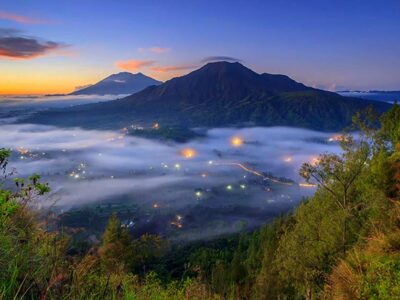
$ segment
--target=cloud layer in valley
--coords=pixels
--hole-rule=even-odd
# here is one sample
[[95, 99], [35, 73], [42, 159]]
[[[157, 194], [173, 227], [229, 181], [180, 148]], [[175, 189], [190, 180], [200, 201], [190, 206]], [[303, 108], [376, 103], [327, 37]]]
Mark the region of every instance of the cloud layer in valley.
[[[296, 173], [302, 162], [309, 161], [317, 154], [326, 151], [338, 151], [338, 144], [326, 143], [330, 135], [301, 129], [283, 128], [214, 129], [207, 131], [206, 137], [193, 140], [184, 144], [166, 143], [129, 136], [123, 132], [103, 131], [92, 131], [77, 129], [62, 129], [53, 127], [33, 125], [4, 125], [0, 127], [1, 146], [11, 148], [17, 151], [28, 150], [29, 155], [15, 156], [12, 164], [22, 177], [36, 172], [43, 174], [53, 187], [59, 204], [67, 207], [100, 201], [109, 200], [119, 195], [125, 195], [126, 201], [138, 198], [137, 194], [146, 195], [159, 195], [172, 205], [181, 206], [191, 202], [196, 189], [206, 190], [217, 186], [234, 185], [244, 182], [243, 176], [248, 174], [248, 179], [255, 176], [242, 168], [239, 163], [256, 172], [270, 173], [278, 177], [284, 176], [297, 182], [301, 180]], [[263, 193], [252, 192], [246, 202], [250, 206], [264, 205], [267, 203]], [[238, 147], [232, 144], [233, 137], [240, 138], [243, 143]], [[296, 189], [296, 201], [302, 194], [301, 189]], [[187, 149], [193, 150], [193, 155], [184, 154]], [[142, 198], [154, 201], [153, 197], [145, 196]], [[187, 196], [176, 197], [183, 194]]]

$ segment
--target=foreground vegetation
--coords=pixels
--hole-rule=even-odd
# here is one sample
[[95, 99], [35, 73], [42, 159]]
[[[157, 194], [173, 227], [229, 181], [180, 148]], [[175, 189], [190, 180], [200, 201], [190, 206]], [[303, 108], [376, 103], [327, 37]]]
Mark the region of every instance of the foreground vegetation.
[[[316, 194], [302, 203], [295, 211], [253, 232], [227, 238], [184, 246], [171, 245], [156, 236], [146, 235], [134, 240], [127, 229], [122, 226], [116, 214], [112, 215], [101, 240], [82, 251], [77, 251], [67, 230], [54, 230], [57, 217], [50, 215], [39, 215], [34, 206], [49, 189], [36, 174], [25, 180], [15, 178], [15, 190], [0, 189], [0, 299], [293, 299], [400, 299], [400, 107], [396, 104], [380, 120], [379, 128], [370, 114], [359, 114], [354, 119], [355, 128], [361, 132], [357, 139], [345, 134], [342, 141], [343, 155], [322, 154], [316, 164], [304, 164], [299, 173], [304, 179], [320, 184]], [[9, 151], [4, 149], [0, 153], [0, 166], [3, 172], [5, 185], [10, 177], [6, 167]]]

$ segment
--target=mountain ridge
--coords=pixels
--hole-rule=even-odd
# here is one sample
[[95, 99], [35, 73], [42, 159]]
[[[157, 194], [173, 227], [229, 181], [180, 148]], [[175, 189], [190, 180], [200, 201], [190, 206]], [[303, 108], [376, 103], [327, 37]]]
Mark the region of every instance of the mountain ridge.
[[[33, 118], [33, 121], [66, 126], [78, 126], [94, 128], [117, 128], [124, 127], [135, 122], [161, 122], [165, 124], [177, 124], [189, 127], [215, 127], [244, 125], [267, 126], [290, 126], [329, 131], [339, 130], [351, 123], [352, 116], [358, 111], [372, 104], [380, 113], [390, 107], [386, 104], [352, 98], [343, 97], [335, 93], [311, 88], [284, 75], [276, 75], [265, 73], [259, 74], [239, 63], [215, 62], [206, 65], [184, 76], [173, 78], [158, 86], [151, 86], [130, 96], [112, 101], [85, 105], [73, 107], [59, 112], [53, 111], [44, 112]], [[56, 121], [63, 117], [63, 121]]]
[[123, 94], [132, 94], [144, 89], [149, 86], [161, 84], [162, 82], [156, 80], [139, 72], [140, 73], [133, 74], [129, 72], [121, 72], [112, 74], [103, 79], [96, 83], [87, 87], [80, 89], [69, 94], [70, 95], [95, 95], [116, 94], [114, 95]]

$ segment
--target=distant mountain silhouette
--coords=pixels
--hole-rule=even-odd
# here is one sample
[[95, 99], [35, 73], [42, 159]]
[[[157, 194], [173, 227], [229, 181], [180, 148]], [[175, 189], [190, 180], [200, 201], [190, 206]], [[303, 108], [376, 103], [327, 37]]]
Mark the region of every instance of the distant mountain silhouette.
[[387, 109], [389, 105], [372, 101], [343, 97], [335, 93], [314, 89], [297, 82], [284, 75], [258, 74], [238, 63], [216, 62], [207, 64], [201, 68], [181, 77], [174, 78], [160, 85], [148, 87], [142, 91], [122, 99], [106, 102], [78, 106], [60, 111], [49, 111], [41, 113], [30, 120], [34, 122], [67, 126], [78, 126], [94, 128], [116, 128], [139, 122], [157, 122], [167, 124], [177, 124], [187, 126], [229, 126], [246, 125], [269, 126], [292, 126], [323, 130], [337, 130], [349, 125], [354, 113], [371, 105], [381, 112]]
[[391, 91], [369, 90], [371, 91], [353, 91], [349, 90], [351, 91], [339, 91], [338, 93], [343, 96], [360, 98], [378, 101], [383, 101], [391, 103], [398, 102], [400, 102], [400, 92], [399, 90]]
[[142, 90], [147, 87], [154, 85], [158, 85], [163, 83], [141, 73], [134, 74], [127, 72], [121, 72], [116, 74], [111, 75], [95, 84], [90, 86], [73, 92], [69, 95], [87, 95], [91, 94], [95, 95], [116, 94], [132, 94]]

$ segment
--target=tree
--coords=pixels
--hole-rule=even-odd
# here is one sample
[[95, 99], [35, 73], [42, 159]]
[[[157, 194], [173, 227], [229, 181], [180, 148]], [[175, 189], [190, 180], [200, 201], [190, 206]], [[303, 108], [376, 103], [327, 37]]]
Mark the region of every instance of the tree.
[[351, 135], [347, 135], [342, 138], [341, 145], [343, 152], [342, 154], [323, 154], [313, 163], [306, 163], [302, 165], [299, 174], [309, 182], [313, 181], [332, 195], [338, 208], [342, 209], [343, 215], [342, 228], [343, 232], [342, 237], [342, 243], [343, 253], [345, 253], [347, 246], [347, 224], [348, 218], [352, 216], [354, 210], [359, 209], [363, 204], [357, 201], [356, 192], [356, 181], [367, 167], [370, 156], [370, 148], [368, 142], [362, 139], [356, 142]]
[[242, 287], [244, 283], [247, 276], [246, 270], [244, 266], [241, 258], [240, 251], [236, 250], [233, 256], [233, 258], [231, 264], [231, 276], [232, 280], [236, 287], [236, 295], [239, 300], [241, 297]]
[[146, 264], [150, 263], [157, 258], [161, 257], [164, 252], [166, 248], [166, 243], [159, 236], [147, 234], [143, 234], [140, 238], [133, 241], [131, 251], [132, 251], [133, 267], [137, 269], [141, 268], [144, 274], [146, 273]]
[[384, 114], [383, 115], [381, 119], [381, 128], [380, 133], [384, 139], [390, 142], [393, 150], [400, 142], [400, 105], [396, 103], [395, 103], [391, 109]]
[[[33, 298], [45, 298], [51, 292], [57, 296], [57, 292], [53, 288], [65, 280], [67, 276], [65, 266], [64, 255], [66, 250], [67, 240], [56, 232], [47, 232], [46, 227], [46, 222], [39, 222], [37, 214], [31, 208], [33, 200], [40, 200], [40, 197], [49, 191], [49, 187], [40, 181], [40, 175], [35, 174], [26, 179], [18, 178], [14, 180], [16, 187], [5, 189], [0, 185], [0, 299]], [[10, 151], [0, 148], [0, 168], [5, 182], [13, 172], [8, 172], [7, 167]]]
[[284, 294], [292, 285], [299, 295], [305, 295], [307, 299], [313, 299], [318, 292], [322, 290], [326, 275], [334, 265], [341, 248], [341, 232], [340, 228], [341, 212], [337, 207], [333, 198], [330, 194], [323, 190], [318, 192], [312, 199], [298, 207], [293, 217], [293, 221], [288, 224], [285, 229], [283, 234], [280, 238], [279, 243], [272, 266], [276, 267], [279, 273], [279, 283], [283, 288]]
[[106, 270], [110, 271], [114, 271], [120, 268], [121, 264], [124, 269], [129, 269], [132, 264], [132, 239], [130, 234], [128, 230], [124, 227], [122, 225], [116, 214], [117, 213], [113, 213], [109, 219], [108, 223], [104, 232], [102, 240], [103, 240], [102, 245], [99, 249], [99, 253], [101, 258], [102, 263]]

